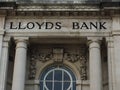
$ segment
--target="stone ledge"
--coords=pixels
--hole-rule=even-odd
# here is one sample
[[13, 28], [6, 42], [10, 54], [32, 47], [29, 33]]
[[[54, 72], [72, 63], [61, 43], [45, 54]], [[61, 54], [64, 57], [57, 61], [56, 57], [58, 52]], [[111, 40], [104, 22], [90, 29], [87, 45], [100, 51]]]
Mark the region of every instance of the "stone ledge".
[[120, 34], [120, 30], [113, 30], [112, 32], [112, 36], [119, 36]]
[[[4, 4], [0, 6], [0, 11], [1, 9], [3, 14], [3, 12], [3, 11], [8, 13], [4, 13], [5, 14], [9, 16], [18, 16], [16, 15], [21, 16], [19, 15], [23, 16], [27, 16], [31, 15], [35, 16], [39, 15], [44, 16], [59, 16], [57, 15], [62, 16], [66, 16], [66, 15], [68, 16], [72, 15], [70, 16], [84, 16], [84, 15], [88, 16], [92, 15], [90, 16], [108, 16], [117, 15], [115, 14], [119, 15], [120, 6], [116, 5], [116, 2], [115, 5], [110, 3], [111, 6], [108, 6], [105, 2], [105, 6], [104, 3], [77, 3], [69, 4], [71, 3], [66, 4], [68, 3], [51, 4], [47, 3], [43, 4], [44, 3], [39, 3], [37, 4], [33, 3], [27, 4], [29, 3], [23, 3], [17, 4], [14, 2], [6, 2], [6, 3], [4, 2]], [[1, 5], [3, 2], [0, 2]], [[58, 14], [61, 13], [63, 14]], [[1, 14], [1, 11], [0, 12]], [[65, 12], [65, 15], [64, 14]]]
[[[25, 84], [28, 85], [39, 85], [40, 83], [40, 81], [38, 80], [27, 80]], [[77, 85], [81, 85], [81, 84], [89, 86], [89, 80], [84, 81], [78, 80], [76, 82]], [[12, 85], [12, 81], [8, 80], [7, 83], [11, 85]], [[104, 81], [103, 84], [104, 85], [108, 84], [108, 82], [106, 81]]]
[[67, 37], [82, 37], [80, 36], [84, 37], [88, 36], [86, 37], [90, 36], [91, 38], [91, 36], [96, 37], [94, 36], [103, 37], [109, 37], [111, 35], [111, 31], [107, 31], [109, 32], [70, 32], [72, 33], [68, 32], [6, 32], [6, 35], [9, 36], [27, 36], [32, 38], [41, 37], [41, 38], [44, 37], [54, 37], [52, 38], [60, 37], [64, 37], [62, 38]]
[[82, 10], [86, 9], [87, 11], [87, 9], [92, 10], [98, 10], [99, 9], [99, 5], [97, 4], [98, 5], [91, 4], [93, 5], [79, 4], [47, 4], [33, 5], [35, 4], [30, 5], [22, 4], [23, 5], [18, 5], [17, 11], [60, 11], [58, 10], [62, 11], [66, 11], [73, 10], [73, 11], [77, 10], [81, 10], [84, 9]]

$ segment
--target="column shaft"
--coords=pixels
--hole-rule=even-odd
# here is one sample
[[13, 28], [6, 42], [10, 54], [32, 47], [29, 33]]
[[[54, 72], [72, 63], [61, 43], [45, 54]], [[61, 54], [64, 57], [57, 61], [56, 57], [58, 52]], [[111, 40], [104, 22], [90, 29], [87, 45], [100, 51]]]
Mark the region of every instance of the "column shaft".
[[1, 57], [2, 47], [3, 39], [3, 35], [0, 35], [0, 59], [1, 61]]
[[114, 77], [114, 70], [115, 72], [114, 68], [115, 70], [114, 63], [114, 53], [113, 40], [110, 36], [108, 39], [107, 37], [107, 45], [108, 59], [108, 70], [109, 84], [109, 90], [115, 90], [113, 89], [114, 87], [115, 82], [114, 84], [115, 81], [113, 80], [115, 80]]
[[113, 83], [114, 87], [113, 85], [113, 90], [119, 90], [120, 88], [120, 36], [116, 36], [112, 37], [114, 38], [114, 63], [113, 61], [114, 65], [114, 68], [113, 66], [114, 70], [114, 80], [113, 78], [114, 82]]
[[101, 66], [101, 59], [100, 46], [98, 42], [94, 41], [90, 43], [89, 48], [89, 56], [90, 70], [90, 90], [102, 90], [102, 81]]
[[12, 90], [24, 90], [25, 79], [26, 65], [26, 56], [27, 52], [26, 48], [27, 50], [27, 45], [25, 41], [18, 41], [16, 46], [16, 50], [15, 59], [14, 68], [13, 81]]
[[0, 76], [0, 90], [6, 90], [6, 78], [7, 74], [8, 60], [8, 41], [4, 41], [6, 42], [3, 42], [2, 51], [2, 55], [0, 69], [0, 73], [1, 71]]

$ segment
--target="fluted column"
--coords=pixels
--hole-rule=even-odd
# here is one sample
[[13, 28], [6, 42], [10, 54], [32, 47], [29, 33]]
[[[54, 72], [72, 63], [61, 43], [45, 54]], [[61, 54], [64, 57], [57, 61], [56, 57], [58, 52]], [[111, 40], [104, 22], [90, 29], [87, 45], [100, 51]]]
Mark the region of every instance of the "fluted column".
[[93, 40], [92, 38], [89, 42], [89, 66], [90, 72], [89, 70], [90, 74], [90, 90], [102, 90], [102, 80], [101, 65], [101, 55], [100, 48], [100, 44], [98, 39], [93, 38]]
[[20, 38], [15, 38], [16, 42], [16, 52], [15, 57], [14, 68], [13, 81], [12, 86], [12, 90], [24, 90], [25, 79], [26, 65], [27, 50], [27, 42], [28, 38], [26, 37], [18, 37]]
[[9, 42], [10, 38], [8, 36], [7, 38], [5, 37], [3, 41], [2, 48], [2, 55], [1, 60], [0, 64], [1, 62], [0, 69], [0, 73], [1, 71], [0, 76], [0, 90], [6, 90], [6, 78], [7, 74], [8, 60], [8, 52]]

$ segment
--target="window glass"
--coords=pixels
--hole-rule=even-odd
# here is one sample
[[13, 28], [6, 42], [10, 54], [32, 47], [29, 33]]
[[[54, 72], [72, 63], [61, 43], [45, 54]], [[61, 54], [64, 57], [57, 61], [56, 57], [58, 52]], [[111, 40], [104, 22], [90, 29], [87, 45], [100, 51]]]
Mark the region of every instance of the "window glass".
[[40, 78], [40, 90], [76, 90], [76, 81], [75, 76], [71, 70], [63, 66], [52, 66], [50, 67], [43, 71], [43, 72]]

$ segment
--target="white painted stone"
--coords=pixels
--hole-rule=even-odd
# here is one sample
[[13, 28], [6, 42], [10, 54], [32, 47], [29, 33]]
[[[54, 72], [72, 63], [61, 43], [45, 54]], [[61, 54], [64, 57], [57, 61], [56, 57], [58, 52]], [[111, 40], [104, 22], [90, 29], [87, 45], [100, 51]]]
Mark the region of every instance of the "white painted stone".
[[[5, 17], [0, 16], [0, 65], [1, 63], [1, 59], [2, 47], [3, 40], [4, 30], [4, 23]], [[1, 74], [1, 70], [0, 72]]]
[[113, 23], [112, 27], [113, 31], [120, 31], [120, 16], [115, 16], [117, 17], [113, 17]]
[[4, 29], [5, 21], [5, 16], [0, 16], [0, 31]]
[[[5, 28], [7, 32], [11, 31], [18, 32], [22, 32], [20, 31], [25, 32], [59, 32], [57, 33], [64, 32], [69, 32], [67, 33], [72, 32], [92, 32], [99, 31], [99, 32], [103, 31], [107, 32], [105, 31], [110, 31], [112, 27], [110, 26], [112, 26], [112, 22], [111, 19], [101, 18], [102, 19], [98, 18], [79, 18], [81, 17], [77, 18], [79, 17], [75, 18], [62, 18], [58, 19], [54, 18], [36, 18], [30, 17], [28, 18], [15, 18], [7, 19], [6, 21]], [[73, 29], [73, 23], [75, 23], [75, 22], [79, 23], [79, 29]], [[91, 22], [95, 25], [97, 25], [97, 30], [93, 25], [91, 29], [90, 27], [90, 22]], [[104, 27], [105, 25], [106, 29], [101, 28], [103, 29], [98, 28], [105, 22]], [[84, 21], [85, 22], [89, 29], [86, 28], [85, 25], [83, 25]], [[57, 26], [60, 25], [61, 27], [61, 29], [55, 29], [59, 27]], [[48, 24], [46, 25], [46, 22], [51, 22]], [[52, 25], [54, 26], [51, 28], [50, 28], [52, 26], [50, 23], [54, 24]], [[46, 28], [47, 25], [50, 29], [47, 29]], [[98, 22], [102, 22], [101, 24]], [[41, 27], [38, 26], [42, 25], [41, 26]], [[19, 27], [20, 25], [21, 29]], [[82, 24], [83, 26], [82, 28]], [[60, 23], [57, 23], [58, 22]], [[11, 27], [13, 28], [10, 28]], [[32, 28], [33, 27], [35, 28]], [[32, 29], [29, 29], [30, 28]]]
[[0, 61], [1, 63], [1, 59], [2, 47], [3, 39], [3, 35], [0, 35]]
[[[4, 90], [5, 86], [4, 87], [4, 82], [7, 82], [2, 80], [6, 79], [4, 78], [5, 76], [4, 75], [6, 72], [6, 66], [8, 55], [7, 57], [7, 52], [6, 48], [4, 48], [5, 43], [3, 43], [3, 39], [4, 31], [3, 32], [4, 24], [4, 17], [0, 17], [0, 90]], [[3, 61], [5, 58], [5, 62]], [[5, 69], [4, 67], [5, 64]], [[3, 49], [2, 50], [2, 48], [3, 48]], [[5, 71], [4, 72], [4, 70], [5, 70]], [[2, 83], [2, 81], [3, 81], [3, 82]]]
[[100, 49], [100, 45], [98, 41], [99, 40], [95, 41], [95, 39], [89, 43], [89, 68], [90, 72], [89, 70], [90, 74], [90, 90], [102, 90], [102, 79], [101, 64], [101, 56]]
[[109, 90], [116, 90], [115, 87], [115, 71], [114, 73], [115, 69], [114, 54], [114, 46], [113, 37], [108, 37], [106, 38], [107, 42], [107, 47], [108, 61], [108, 75], [109, 83], [108, 81], [109, 85]]
[[27, 44], [26, 40], [19, 38], [21, 39], [17, 39], [16, 46], [15, 62], [14, 67], [14, 73], [13, 77], [12, 90], [24, 90], [25, 78], [26, 66], [26, 62], [27, 56], [26, 58], [27, 54]]
[[10, 38], [6, 38], [5, 40], [5, 37], [3, 42], [2, 49], [2, 55], [0, 63], [1, 63], [0, 68], [0, 73], [1, 71], [0, 76], [0, 90], [6, 90], [6, 77], [7, 73], [8, 61], [8, 47], [9, 47], [8, 43]]
[[114, 61], [115, 66], [114, 64], [115, 67], [114, 74], [115, 72], [115, 77], [114, 82], [115, 80], [114, 84], [115, 84], [114, 88], [116, 88], [113, 90], [119, 90], [120, 88], [120, 36], [114, 36], [114, 56], [115, 54]]

